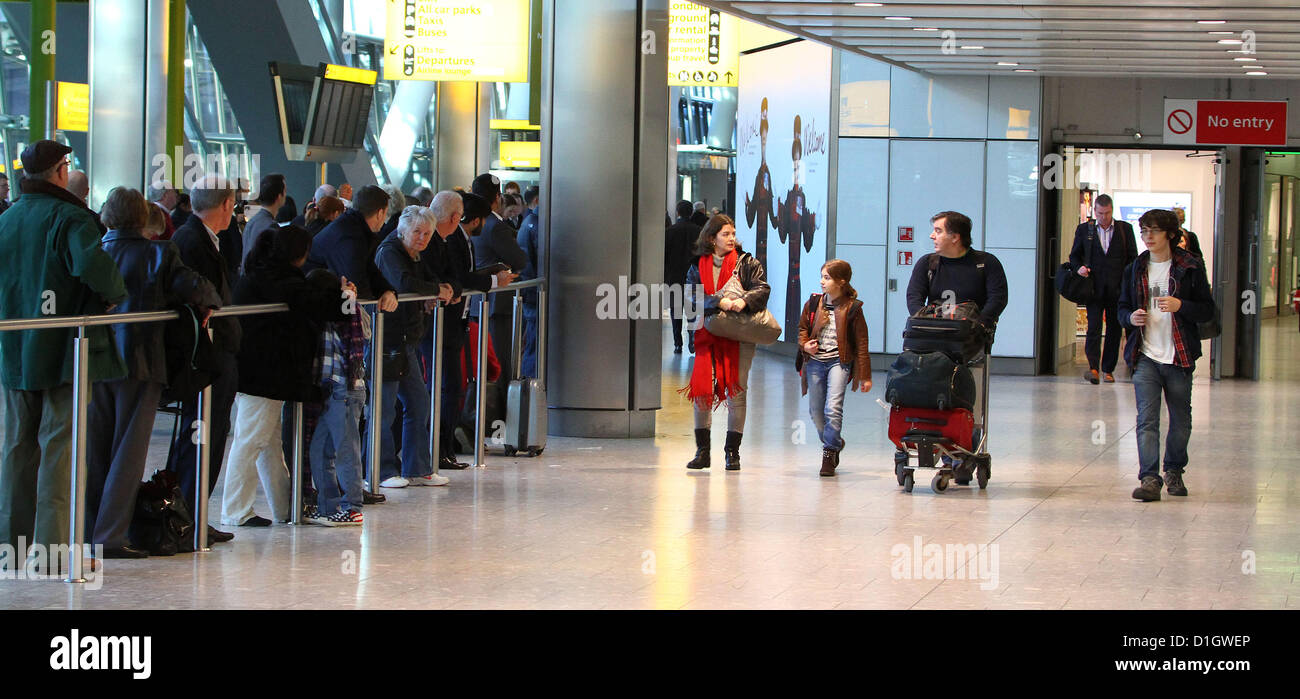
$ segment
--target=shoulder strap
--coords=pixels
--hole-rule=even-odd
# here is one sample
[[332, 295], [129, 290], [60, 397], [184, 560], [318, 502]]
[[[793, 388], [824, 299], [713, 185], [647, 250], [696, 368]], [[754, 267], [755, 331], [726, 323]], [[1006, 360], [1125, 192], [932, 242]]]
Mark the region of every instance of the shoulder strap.
[[932, 281], [935, 271], [937, 270], [940, 263], [940, 256], [936, 253], [930, 253], [927, 265], [927, 282]]

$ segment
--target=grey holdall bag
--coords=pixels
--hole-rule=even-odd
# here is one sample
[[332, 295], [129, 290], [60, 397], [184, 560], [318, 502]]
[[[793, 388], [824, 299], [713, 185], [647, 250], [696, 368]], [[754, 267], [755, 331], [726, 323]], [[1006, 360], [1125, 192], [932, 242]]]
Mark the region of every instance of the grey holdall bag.
[[783, 329], [767, 308], [757, 312], [745, 311], [723, 311], [718, 309], [717, 304], [722, 298], [739, 298], [744, 294], [738, 279], [734, 274], [719, 292], [707, 299], [704, 314], [704, 328], [712, 335], [742, 342], [765, 345], [772, 344], [778, 340]]

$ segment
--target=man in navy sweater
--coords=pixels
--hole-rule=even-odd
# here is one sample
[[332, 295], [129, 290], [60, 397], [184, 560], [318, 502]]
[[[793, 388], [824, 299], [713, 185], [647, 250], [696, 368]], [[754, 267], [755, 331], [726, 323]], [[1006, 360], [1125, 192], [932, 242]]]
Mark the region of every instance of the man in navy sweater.
[[1000, 261], [990, 253], [971, 249], [972, 220], [959, 212], [945, 211], [932, 216], [933, 231], [930, 237], [935, 242], [935, 252], [921, 257], [915, 265], [907, 290], [907, 302], [909, 314], [914, 314], [928, 303], [961, 303], [972, 301], [980, 308], [979, 319], [991, 332], [1008, 303], [1007, 279]]
[[[1008, 301], [1007, 279], [1000, 261], [990, 253], [971, 249], [972, 219], [956, 211], [943, 211], [930, 218], [933, 228], [930, 237], [934, 242], [935, 252], [922, 256], [917, 262], [908, 286], [907, 299], [909, 314], [914, 314], [927, 304], [975, 302], [979, 309], [979, 320], [991, 335]], [[983, 421], [981, 396], [977, 394], [975, 404], [977, 425]], [[956, 482], [961, 486], [969, 483], [969, 472], [957, 474]], [[978, 429], [973, 435], [972, 445], [978, 448], [981, 436]], [[983, 392], [983, 375], [976, 382], [978, 392]], [[987, 360], [981, 366], [980, 371], [987, 371]], [[943, 462], [952, 463], [946, 455]]]

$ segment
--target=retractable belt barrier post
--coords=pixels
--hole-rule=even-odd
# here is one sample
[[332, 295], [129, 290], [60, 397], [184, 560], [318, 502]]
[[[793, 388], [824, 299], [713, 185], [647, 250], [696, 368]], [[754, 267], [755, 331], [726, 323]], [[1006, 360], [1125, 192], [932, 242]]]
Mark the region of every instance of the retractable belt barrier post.
[[[70, 452], [69, 563], [67, 583], [84, 583], [85, 511], [87, 472], [86, 459], [90, 392], [88, 327], [159, 322], [180, 318], [176, 311], [151, 311], [87, 316], [69, 316], [0, 320], [0, 332], [37, 329], [78, 328], [74, 344], [74, 365], [72, 439]], [[546, 280], [540, 279], [505, 286], [488, 292], [465, 292], [464, 296], [481, 295], [479, 339], [476, 447], [475, 466], [483, 466], [486, 434], [485, 414], [489, 305], [490, 293], [510, 291], [539, 286], [539, 379], [544, 375], [546, 348]], [[195, 485], [194, 540], [196, 551], [210, 551], [207, 530], [211, 444], [212, 388], [208, 385], [198, 395], [198, 425], [194, 425], [198, 472]], [[378, 482], [381, 410], [384, 313], [380, 312], [375, 301], [358, 302], [358, 313], [366, 306], [375, 306], [371, 348], [371, 396], [369, 424], [370, 492], [377, 492]], [[434, 309], [434, 327], [431, 450], [436, 470], [439, 454], [443, 354], [440, 350], [445, 326], [441, 302]], [[303, 403], [294, 405], [293, 523], [302, 524], [302, 486], [305, 457]], [[211, 318], [289, 312], [288, 303], [229, 306], [213, 312]], [[436, 296], [405, 295], [398, 302], [434, 301]]]
[[75, 354], [73, 394], [71, 484], [69, 543], [68, 559], [70, 564], [66, 583], [84, 583], [83, 566], [84, 516], [87, 478], [86, 469], [87, 408], [89, 401], [89, 340], [86, 336], [86, 327], [80, 327], [74, 343]]
[[368, 430], [369, 448], [368, 453], [369, 485], [372, 496], [378, 492], [380, 479], [379, 475], [382, 411], [382, 399], [383, 385], [382, 381], [384, 313], [376, 305], [372, 327], [371, 358], [371, 399], [368, 422]]
[[433, 309], [433, 322], [434, 330], [432, 338], [430, 376], [431, 419], [430, 434], [430, 449], [431, 461], [435, 474], [439, 473], [441, 429], [440, 423], [442, 414], [441, 403], [444, 358], [441, 350], [443, 341], [445, 306], [442, 302], [437, 302]]
[[293, 453], [292, 457], [293, 471], [291, 475], [292, 500], [293, 513], [290, 520], [293, 525], [301, 525], [303, 521], [303, 498], [302, 493], [304, 453], [304, 406], [302, 402], [295, 402], [293, 418]]
[[474, 467], [479, 468], [485, 467], [486, 413], [487, 379], [487, 359], [488, 353], [490, 312], [489, 307], [489, 294], [484, 294], [480, 302], [478, 349], [476, 372], [476, 404], [475, 455]]

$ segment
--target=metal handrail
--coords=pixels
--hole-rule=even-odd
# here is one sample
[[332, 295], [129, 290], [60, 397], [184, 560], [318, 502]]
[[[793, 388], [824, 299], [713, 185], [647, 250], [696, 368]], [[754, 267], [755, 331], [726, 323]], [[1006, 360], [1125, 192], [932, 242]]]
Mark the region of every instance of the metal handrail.
[[[86, 481], [87, 412], [90, 400], [89, 361], [89, 341], [84, 330], [88, 327], [161, 322], [180, 318], [179, 311], [150, 311], [126, 313], [0, 320], [0, 332], [43, 329], [76, 329], [74, 360], [74, 398], [72, 427], [69, 556], [68, 583], [83, 583], [84, 516]], [[487, 339], [489, 297], [493, 294], [539, 287], [538, 378], [542, 378], [546, 354], [545, 331], [547, 292], [547, 279], [541, 278], [499, 286], [488, 291], [464, 290], [460, 298], [480, 296], [480, 349], [477, 360], [477, 404], [475, 467], [484, 467]], [[198, 394], [199, 434], [196, 447], [199, 472], [196, 479], [195, 548], [197, 552], [209, 552], [207, 530], [208, 479], [210, 470], [209, 433], [211, 418], [211, 385]], [[372, 335], [372, 360], [370, 417], [368, 421], [370, 492], [378, 489], [383, 386], [382, 367], [384, 313], [375, 312]], [[430, 450], [434, 470], [438, 472], [443, 354], [440, 350], [442, 344], [445, 302], [438, 302], [433, 309], [435, 328], [432, 355]], [[304, 457], [302, 403], [294, 404], [294, 452], [292, 456], [291, 496], [294, 507], [291, 523], [302, 524], [301, 485]], [[230, 306], [212, 311], [212, 317], [230, 317], [289, 312], [288, 303]], [[396, 297], [399, 303], [438, 300], [436, 295], [401, 294]], [[377, 307], [377, 300], [356, 300], [357, 307]]]

